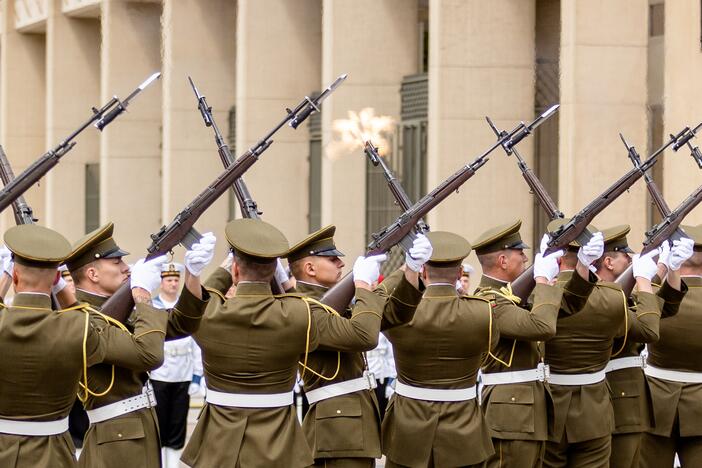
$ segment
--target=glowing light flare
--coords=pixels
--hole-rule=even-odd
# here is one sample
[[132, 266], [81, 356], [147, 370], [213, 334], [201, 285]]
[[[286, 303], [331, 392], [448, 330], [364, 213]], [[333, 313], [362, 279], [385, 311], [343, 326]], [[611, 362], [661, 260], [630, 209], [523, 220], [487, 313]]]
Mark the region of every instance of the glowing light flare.
[[395, 129], [395, 120], [389, 116], [376, 116], [374, 108], [365, 108], [357, 113], [353, 111], [348, 111], [348, 119], [337, 119], [332, 123], [335, 139], [327, 146], [327, 156], [331, 159], [337, 159], [342, 156], [363, 150], [365, 142], [369, 140], [379, 148], [379, 155], [384, 156], [388, 153], [390, 146], [390, 139]]

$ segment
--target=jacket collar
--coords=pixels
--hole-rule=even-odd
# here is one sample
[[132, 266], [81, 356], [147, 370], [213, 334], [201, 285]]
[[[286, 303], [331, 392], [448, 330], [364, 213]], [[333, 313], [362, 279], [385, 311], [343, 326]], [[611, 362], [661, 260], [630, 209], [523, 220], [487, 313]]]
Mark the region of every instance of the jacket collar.
[[16, 293], [12, 302], [12, 306], [16, 306], [24, 308], [45, 309], [52, 310], [51, 298], [48, 294], [38, 293]]
[[272, 296], [272, 291], [269, 283], [259, 282], [240, 282], [237, 286], [235, 297], [251, 295], [258, 296]]

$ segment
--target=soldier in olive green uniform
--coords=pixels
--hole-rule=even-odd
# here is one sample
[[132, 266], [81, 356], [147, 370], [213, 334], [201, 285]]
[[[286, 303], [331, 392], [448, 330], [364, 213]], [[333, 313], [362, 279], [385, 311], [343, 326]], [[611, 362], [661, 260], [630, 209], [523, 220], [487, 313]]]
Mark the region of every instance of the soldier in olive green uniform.
[[543, 361], [543, 347], [540, 342], [555, 336], [557, 317], [577, 312], [583, 308], [595, 282], [589, 282], [588, 265], [579, 264], [579, 274], [574, 275], [564, 289], [548, 285], [558, 273], [557, 259], [563, 252], [554, 253], [544, 258], [540, 253], [535, 260], [534, 276], [538, 279], [534, 292], [533, 305], [530, 310], [519, 306], [521, 299], [511, 294], [510, 285], [524, 270], [524, 258], [523, 249], [528, 248], [519, 235], [520, 220], [490, 230], [480, 236], [473, 245], [483, 270], [483, 275], [475, 294], [493, 302], [493, 318], [500, 332], [500, 339], [482, 367], [483, 398], [482, 403], [496, 452], [488, 462], [488, 466], [503, 467], [540, 467], [549, 431], [549, 416], [553, 410], [547, 382], [548, 370]]
[[[320, 349], [310, 354], [306, 366], [302, 371], [305, 376], [303, 386], [311, 406], [302, 425], [307, 440], [314, 453], [315, 466], [325, 467], [367, 467], [375, 465], [375, 459], [381, 457], [379, 411], [373, 388], [376, 384], [375, 377], [367, 371], [367, 366], [363, 354], [358, 352], [340, 352]], [[335, 246], [333, 238], [336, 226], [327, 226], [312, 234], [291, 248], [287, 258], [296, 281], [296, 291], [308, 297], [318, 299], [338, 281], [344, 264], [339, 257], [343, 255]], [[409, 260], [413, 267], [393, 273], [381, 283], [379, 293], [387, 298], [381, 325], [381, 331], [409, 322], [421, 298], [421, 293], [418, 289], [418, 271], [431, 253], [431, 245], [425, 236], [419, 236], [414, 245], [424, 245], [422, 261]], [[350, 308], [342, 314], [346, 318], [350, 317]]]
[[[612, 444], [610, 462], [611, 468], [635, 468], [639, 466], [640, 444], [644, 431], [651, 427], [652, 421], [650, 392], [643, 373], [643, 361], [640, 354], [644, 346], [629, 335], [615, 339], [611, 358], [605, 370], [614, 412], [615, 429], [612, 436]], [[629, 248], [626, 236], [631, 229], [627, 224], [609, 229], [605, 233], [607, 240], [603, 257], [595, 262], [599, 279], [606, 282], [612, 282], [625, 271], [631, 262], [629, 255], [635, 253]], [[662, 310], [662, 318], [676, 313], [687, 288], [680, 282], [679, 265], [682, 261], [680, 244], [673, 247], [672, 257], [680, 258], [675, 269], [671, 270], [658, 293], [665, 301]], [[688, 257], [692, 252], [692, 246], [690, 241]]]
[[[582, 311], [577, 314], [558, 318], [556, 336], [546, 342], [545, 361], [550, 367], [549, 383], [554, 402], [554, 427], [546, 448], [544, 467], [609, 467], [612, 433], [615, 427], [609, 390], [605, 380], [605, 368], [612, 352], [615, 337], [625, 337], [642, 342], [649, 342], [657, 339], [662, 300], [653, 294], [650, 280], [656, 273], [656, 264], [652, 261], [655, 252], [640, 258], [634, 257], [633, 267], [638, 289], [635, 306], [630, 308], [620, 286], [615, 283], [598, 281]], [[574, 251], [572, 246], [561, 260], [558, 284], [562, 286], [571, 280], [577, 262], [588, 264], [598, 259], [602, 253]], [[557, 229], [558, 225], [568, 220], [557, 220], [548, 225], [549, 232]], [[605, 243], [611, 240], [611, 236], [604, 236]]]
[[[198, 279], [188, 274], [183, 292], [176, 307], [167, 315], [151, 306], [151, 290], [135, 300], [136, 308], [122, 329], [133, 333], [133, 339], [144, 343], [139, 353], [124, 353], [111, 356], [110, 363], [93, 366], [88, 372], [89, 395], [84, 403], [91, 424], [86, 434], [79, 464], [84, 467], [110, 467], [123, 468], [131, 466], [160, 468], [160, 448], [155, 410], [155, 401], [146, 372], [160, 366], [163, 360], [163, 342], [166, 334], [174, 338], [185, 336], [197, 329], [200, 317], [206, 306]], [[128, 253], [120, 249], [112, 237], [113, 224], [109, 223], [87, 235], [76, 244], [66, 263], [75, 280], [77, 299], [97, 311], [128, 277], [129, 269], [121, 258]], [[137, 283], [145, 289], [155, 289], [160, 281], [160, 269], [165, 260], [165, 255], [154, 262], [137, 263], [132, 272], [132, 289]], [[114, 321], [95, 311], [91, 316], [91, 324], [100, 331]], [[133, 320], [138, 315], [148, 315], [151, 320], [149, 328], [136, 329]], [[137, 275], [147, 265], [151, 265], [143, 279]]]
[[678, 314], [660, 322], [660, 341], [648, 345], [648, 354], [645, 372], [651, 393], [655, 425], [644, 436], [641, 446], [640, 466], [644, 468], [672, 467], [676, 451], [684, 468], [702, 466], [702, 344], [700, 337], [702, 326], [702, 225], [694, 226], [683, 226], [684, 231], [694, 242], [694, 254], [680, 267], [680, 273], [689, 290], [681, 303]]
[[[74, 445], [68, 432], [68, 415], [77, 394], [85, 395], [78, 383], [87, 381], [83, 373], [85, 367], [102, 362], [117, 363], [126, 356], [150, 354], [149, 335], [143, 335], [158, 326], [159, 314], [139, 307], [133, 315], [134, 336], [111, 324], [96, 325], [92, 320], [88, 308], [82, 305], [59, 311], [52, 310], [50, 296], [59, 265], [71, 251], [70, 243], [57, 232], [35, 225], [22, 225], [9, 229], [4, 237], [16, 263], [13, 273], [16, 293], [11, 307], [3, 309], [0, 324], [0, 352], [3, 356], [1, 374], [4, 383], [0, 387], [0, 467], [62, 467], [75, 465]], [[131, 466], [143, 466], [140, 461]]]
[[[189, 466], [206, 467], [242, 467], [257, 466], [294, 468], [309, 466], [315, 461], [297, 419], [293, 398], [293, 390], [299, 361], [308, 366], [308, 353], [319, 348], [355, 352], [371, 349], [377, 345], [384, 300], [369, 289], [379, 274], [379, 263], [386, 256], [358, 258], [353, 269], [356, 288], [356, 299], [350, 319], [343, 317], [310, 298], [294, 294], [275, 296], [271, 293], [270, 282], [274, 276], [278, 257], [286, 256], [289, 248], [286, 237], [274, 227], [260, 220], [238, 218], [226, 226], [226, 236], [234, 252], [234, 261], [228, 271], [222, 267], [205, 283], [213, 289], [212, 299], [194, 339], [201, 348], [207, 385], [206, 404], [201, 413], [196, 427], [181, 459]], [[235, 296], [225, 301], [224, 295], [233, 282], [237, 287]], [[346, 409], [340, 407], [328, 416], [343, 416]], [[349, 416], [358, 416], [359, 408]], [[357, 434], [346, 434], [351, 438]]]
[[490, 302], [482, 298], [458, 295], [455, 284], [461, 274], [461, 261], [470, 253], [470, 243], [458, 234], [437, 231], [428, 234], [434, 251], [423, 272], [426, 290], [411, 323], [388, 330], [386, 334], [393, 345], [397, 371], [396, 392], [390, 401], [382, 425], [383, 452], [387, 457], [386, 467], [435, 467], [480, 466], [494, 453], [489, 432], [476, 398], [476, 381], [481, 362], [489, 350], [493, 349], [499, 339], [499, 333], [493, 321]]

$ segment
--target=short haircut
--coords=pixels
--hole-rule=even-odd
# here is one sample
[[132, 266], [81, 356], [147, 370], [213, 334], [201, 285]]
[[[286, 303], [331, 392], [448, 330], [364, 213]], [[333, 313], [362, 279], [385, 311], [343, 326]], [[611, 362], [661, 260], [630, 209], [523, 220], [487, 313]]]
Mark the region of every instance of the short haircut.
[[569, 249], [567, 249], [565, 253], [561, 258], [561, 265], [566, 269], [575, 269], [578, 263], [577, 252]]
[[276, 259], [264, 262], [259, 259], [254, 260], [247, 257], [234, 254], [234, 261], [238, 267], [244, 280], [268, 282], [272, 279], [276, 268]]
[[506, 252], [503, 249], [498, 251], [484, 254], [477, 255], [479, 263], [480, 263], [483, 270], [489, 270], [494, 269], [497, 265], [497, 261], [498, 257]]
[[460, 273], [459, 266], [454, 265], [446, 266], [438, 266], [427, 264], [425, 264], [424, 267], [432, 282], [436, 282], [453, 283], [460, 277]]
[[80, 284], [87, 279], [86, 275], [88, 269], [92, 267], [95, 268], [97, 267], [97, 261], [92, 261], [74, 270], [70, 271], [71, 276], [76, 284]]
[[302, 258], [289, 263], [289, 265], [292, 276], [297, 279], [301, 279], [301, 278], [304, 273], [303, 268], [309, 257], [304, 257]]
[[626, 255], [626, 253], [617, 251], [605, 251], [603, 255], [598, 259], [594, 261], [592, 265], [594, 266], [596, 270], [600, 270], [604, 262], [605, 258], [615, 258], [617, 253], [621, 253], [625, 255]]

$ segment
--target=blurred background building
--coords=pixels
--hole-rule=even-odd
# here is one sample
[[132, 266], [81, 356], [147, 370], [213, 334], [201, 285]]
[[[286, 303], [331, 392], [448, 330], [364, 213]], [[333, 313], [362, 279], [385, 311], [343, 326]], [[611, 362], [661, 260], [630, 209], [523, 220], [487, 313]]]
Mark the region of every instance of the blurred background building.
[[[275, 142], [244, 178], [266, 219], [283, 230], [292, 243], [323, 224], [337, 224], [337, 244], [351, 257], [361, 253], [371, 233], [394, 219], [398, 213], [380, 172], [368, 164], [359, 143], [341, 143], [344, 120], [392, 118], [382, 150], [414, 200], [487, 148], [496, 138], [483, 118], [488, 114], [500, 128], [512, 128], [521, 120], [530, 120], [552, 103], [561, 103], [560, 113], [518, 147], [567, 215], [575, 212], [631, 167], [618, 133], [622, 132], [643, 156], [670, 134], [702, 121], [701, 1], [691, 0], [2, 0], [0, 27], [0, 139], [17, 173], [62, 139], [114, 94], [123, 97], [152, 72], [162, 70], [163, 79], [136, 99], [126, 114], [101, 133], [91, 128], [79, 137], [77, 146], [26, 196], [40, 221], [74, 240], [108, 220], [115, 221], [118, 242], [137, 256], [144, 254], [151, 233], [168, 222], [222, 170], [210, 129], [204, 127], [186, 76], [191, 75], [211, 105], [236, 154], [242, 153], [285, 116], [285, 108], [326, 87], [339, 74], [348, 73], [348, 79], [323, 106], [323, 111], [297, 130], [285, 128], [274, 137]], [[523, 234], [536, 245], [547, 220], [528, 190], [513, 159], [496, 150], [487, 165], [457, 193], [431, 213], [427, 221], [433, 229], [458, 231], [471, 239], [493, 225], [520, 216], [524, 221]], [[702, 176], [686, 151], [668, 152], [654, 172], [669, 204], [674, 206], [702, 182]], [[657, 218], [641, 181], [596, 220], [598, 226], [631, 223], [633, 245]], [[237, 215], [237, 203], [231, 195], [222, 198], [196, 225], [200, 231], [213, 230], [221, 239], [225, 222]], [[14, 223], [8, 211], [2, 214], [2, 229]], [[702, 210], [695, 211], [688, 222], [702, 222]]]

